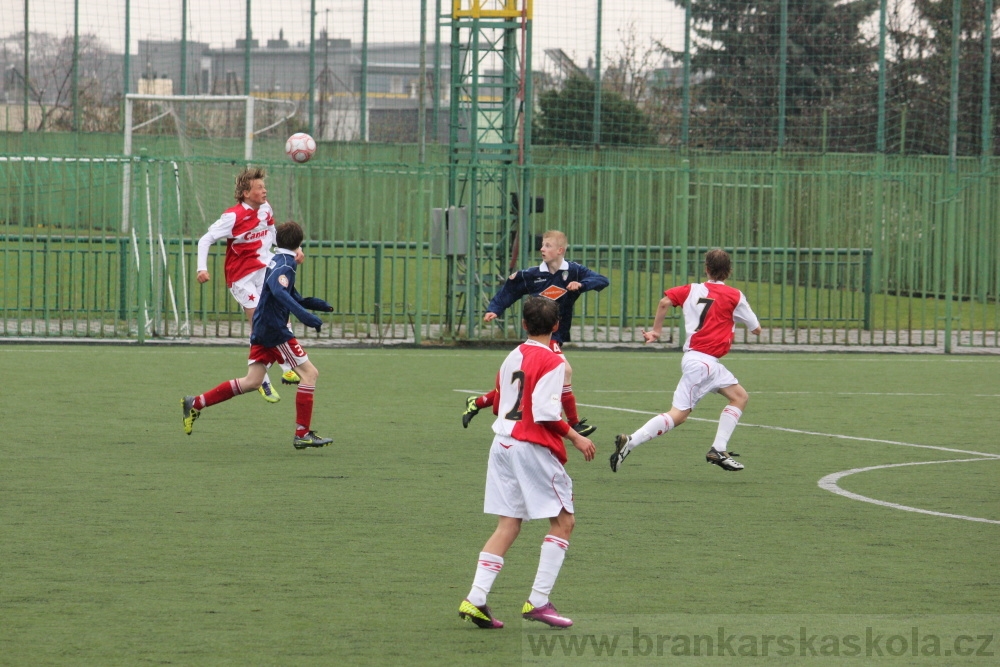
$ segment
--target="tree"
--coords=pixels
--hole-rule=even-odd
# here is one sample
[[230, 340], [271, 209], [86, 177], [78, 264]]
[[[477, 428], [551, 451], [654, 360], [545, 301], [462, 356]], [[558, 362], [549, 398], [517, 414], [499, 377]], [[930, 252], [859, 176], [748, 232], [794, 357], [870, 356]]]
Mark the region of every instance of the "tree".
[[[691, 0], [693, 39], [691, 63], [693, 79], [700, 82], [692, 85], [691, 144], [723, 149], [772, 150], [778, 146], [781, 9], [780, 0]], [[787, 148], [818, 148], [823, 115], [834, 123], [829, 136], [833, 148], [871, 150], [874, 146], [874, 116], [877, 112], [877, 90], [873, 76], [877, 55], [876, 45], [862, 34], [862, 24], [878, 7], [878, 0], [801, 0], [788, 3], [785, 111]], [[668, 52], [676, 60], [681, 60], [682, 52]], [[672, 0], [679, 6], [685, 6], [686, 0]]]
[[[74, 42], [72, 34], [61, 38], [51, 34], [30, 32], [29, 37], [29, 71], [26, 79], [23, 70], [24, 32], [3, 38], [5, 62], [9, 63], [7, 76], [15, 89], [7, 97], [12, 100], [16, 96], [22, 99], [27, 85], [27, 96], [30, 103], [39, 108], [37, 131], [73, 129], [73, 60]], [[118, 129], [119, 114], [117, 104], [121, 91], [120, 57], [113, 54], [94, 34], [80, 34], [77, 53], [78, 73], [77, 105], [81, 131], [114, 131]]]
[[[539, 112], [535, 118], [535, 126], [532, 131], [533, 142], [537, 144], [592, 145], [594, 138], [594, 121], [596, 86], [589, 77], [574, 74], [566, 79], [561, 89], [553, 89], [542, 92], [539, 96]], [[656, 145], [656, 137], [648, 119], [635, 102], [627, 100], [619, 93], [602, 89], [601, 104], [601, 128], [600, 141], [602, 145], [615, 146], [625, 145], [638, 146]]]
[[[900, 129], [891, 133], [893, 140], [890, 150], [948, 155], [950, 143], [950, 108], [952, 68], [953, 0], [915, 0], [912, 12], [895, 12], [888, 23], [894, 52], [888, 71], [888, 101], [895, 127], [901, 127], [904, 109], [906, 114], [906, 146], [899, 145], [902, 140]], [[985, 6], [982, 0], [962, 0], [960, 30], [957, 155], [979, 155], [982, 149], [981, 134], [983, 87], [983, 52], [985, 41]], [[995, 38], [992, 56], [991, 106], [995, 118], [1000, 106], [1000, 56]], [[1000, 138], [994, 130], [992, 154], [997, 154]], [[1000, 22], [1000, 7], [994, 10], [994, 29]]]

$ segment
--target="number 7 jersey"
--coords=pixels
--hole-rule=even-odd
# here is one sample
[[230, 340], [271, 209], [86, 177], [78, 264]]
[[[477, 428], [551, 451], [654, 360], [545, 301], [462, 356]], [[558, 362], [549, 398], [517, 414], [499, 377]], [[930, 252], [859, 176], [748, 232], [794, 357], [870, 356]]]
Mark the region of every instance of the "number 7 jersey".
[[759, 326], [759, 321], [742, 292], [719, 281], [709, 281], [679, 286], [665, 291], [665, 295], [675, 307], [681, 306], [687, 335], [683, 348], [684, 352], [692, 350], [720, 358], [726, 355], [731, 347], [737, 322], [745, 325], [748, 329], [753, 330]]

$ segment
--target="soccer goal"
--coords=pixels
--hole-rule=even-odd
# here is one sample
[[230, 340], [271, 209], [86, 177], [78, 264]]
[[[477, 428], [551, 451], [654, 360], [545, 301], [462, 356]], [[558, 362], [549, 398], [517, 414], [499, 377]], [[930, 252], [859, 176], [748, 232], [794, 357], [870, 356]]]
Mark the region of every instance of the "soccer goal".
[[[295, 101], [241, 96], [128, 94], [126, 98], [124, 124], [122, 210], [122, 233], [132, 237], [136, 267], [146, 267], [139, 293], [144, 320], [143, 333], [155, 336], [163, 334], [156, 328], [170, 329], [166, 321], [172, 318], [177, 335], [190, 335], [186, 289], [174, 289], [174, 276], [182, 287], [187, 276], [184, 247], [232, 201], [234, 165], [252, 162], [259, 138], [272, 139], [269, 144], [282, 145], [298, 109]], [[179, 252], [170, 252], [177, 245]]]
[[[250, 163], [255, 157], [255, 147], [260, 139], [275, 139], [270, 144], [281, 145], [290, 132], [299, 106], [292, 100], [230, 95], [162, 95], [130, 94], [126, 97], [123, 155], [180, 160], [185, 181], [183, 189], [194, 209], [191, 213], [204, 220], [216, 212], [219, 195], [232, 187], [232, 177], [228, 172], [223, 175], [217, 167], [220, 161]], [[123, 226], [129, 224], [131, 211], [131, 168], [126, 166], [123, 193]]]

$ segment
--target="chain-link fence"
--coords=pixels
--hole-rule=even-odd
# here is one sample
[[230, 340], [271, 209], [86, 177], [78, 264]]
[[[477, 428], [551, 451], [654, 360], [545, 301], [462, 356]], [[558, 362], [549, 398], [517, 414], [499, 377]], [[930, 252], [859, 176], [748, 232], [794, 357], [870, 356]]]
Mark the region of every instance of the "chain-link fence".
[[[535, 2], [524, 0], [357, 0], [340, 4], [327, 0], [182, 0], [170, 4], [144, 0], [25, 0], [0, 4], [1, 131], [29, 134], [54, 130], [119, 135], [124, 125], [122, 97], [129, 93], [168, 95], [252, 95], [294, 105], [294, 129], [308, 130], [319, 140], [447, 143], [453, 59], [450, 28], [455, 7], [483, 13], [502, 8], [521, 10], [530, 31], [531, 69], [535, 108], [534, 145], [653, 147], [751, 151], [872, 152], [977, 156], [995, 154], [997, 109], [1000, 104], [1000, 55], [993, 41], [998, 16], [992, 0], [858, 0], [754, 1], [718, 0]], [[44, 142], [12, 143], [8, 136], [6, 150], [43, 150]]]

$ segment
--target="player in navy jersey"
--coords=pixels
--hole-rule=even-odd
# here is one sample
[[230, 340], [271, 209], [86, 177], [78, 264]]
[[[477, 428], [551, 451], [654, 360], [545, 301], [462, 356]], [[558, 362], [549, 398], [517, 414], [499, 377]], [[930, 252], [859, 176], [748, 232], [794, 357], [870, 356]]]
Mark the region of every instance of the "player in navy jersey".
[[760, 323], [741, 291], [723, 284], [732, 272], [731, 257], [722, 249], [713, 249], [707, 253], [705, 260], [707, 282], [690, 284], [669, 289], [659, 303], [651, 331], [642, 331], [645, 342], [649, 343], [660, 339], [665, 314], [672, 307], [682, 307], [687, 336], [683, 347], [682, 376], [673, 395], [672, 407], [668, 412], [654, 417], [632, 434], [621, 434], [616, 437], [615, 450], [610, 459], [611, 468], [615, 473], [634, 447], [665, 433], [686, 421], [696, 404], [708, 393], [720, 393], [729, 403], [722, 411], [714, 443], [706, 455], [706, 460], [728, 471], [742, 470], [744, 466], [734, 460], [727, 450], [728, 442], [748, 402], [748, 394], [735, 377], [719, 360], [730, 351], [736, 323], [744, 324], [754, 336], [761, 333]]
[[544, 623], [554, 627], [570, 627], [573, 621], [560, 615], [548, 599], [562, 565], [575, 523], [572, 483], [564, 468], [567, 458], [563, 438], [567, 439], [591, 462], [596, 452], [593, 442], [570, 427], [561, 417], [562, 408], [560, 396], [564, 378], [565, 360], [549, 348], [550, 339], [559, 322], [559, 309], [551, 300], [530, 296], [524, 303], [522, 324], [529, 338], [509, 354], [496, 377], [497, 417], [493, 425], [495, 435], [489, 457], [484, 505], [484, 512], [498, 515], [498, 526], [481, 551], [469, 596], [460, 605], [459, 616], [484, 629], [502, 628], [504, 623], [494, 618], [486, 602], [488, 594], [504, 563], [503, 557], [518, 536], [523, 521], [548, 518], [551, 524], [542, 544], [539, 564], [530, 595], [521, 610], [523, 618]]
[[206, 393], [196, 396], [186, 396], [182, 400], [184, 430], [189, 436], [202, 409], [258, 388], [264, 380], [266, 369], [271, 363], [284, 363], [296, 370], [301, 379], [296, 392], [296, 424], [293, 445], [296, 449], [325, 446], [333, 440], [321, 437], [311, 430], [314, 395], [318, 372], [288, 326], [289, 317], [292, 313], [306, 326], [320, 331], [323, 321], [308, 310], [330, 312], [334, 308], [324, 300], [313, 297], [303, 298], [295, 289], [297, 254], [301, 249], [303, 230], [296, 222], [286, 222], [277, 226], [276, 237], [277, 250], [266, 271], [263, 289], [253, 319], [248, 373], [245, 377], [224, 382]]
[[[483, 318], [484, 322], [493, 321], [519, 300], [527, 295], [542, 296], [554, 301], [558, 306], [560, 318], [559, 328], [551, 337], [552, 350], [562, 355], [561, 346], [570, 340], [574, 304], [585, 291], [599, 291], [608, 286], [610, 280], [580, 264], [568, 261], [564, 258], [568, 240], [563, 232], [552, 230], [543, 233], [541, 249], [542, 261], [540, 265], [519, 271], [509, 276], [500, 290], [492, 299]], [[572, 389], [572, 369], [566, 360], [565, 385], [562, 390], [562, 404], [567, 420], [574, 429], [587, 437], [596, 431], [596, 427], [579, 418], [575, 396]], [[467, 427], [473, 417], [483, 408], [494, 404], [496, 393], [490, 392], [483, 396], [467, 398], [462, 426]]]

